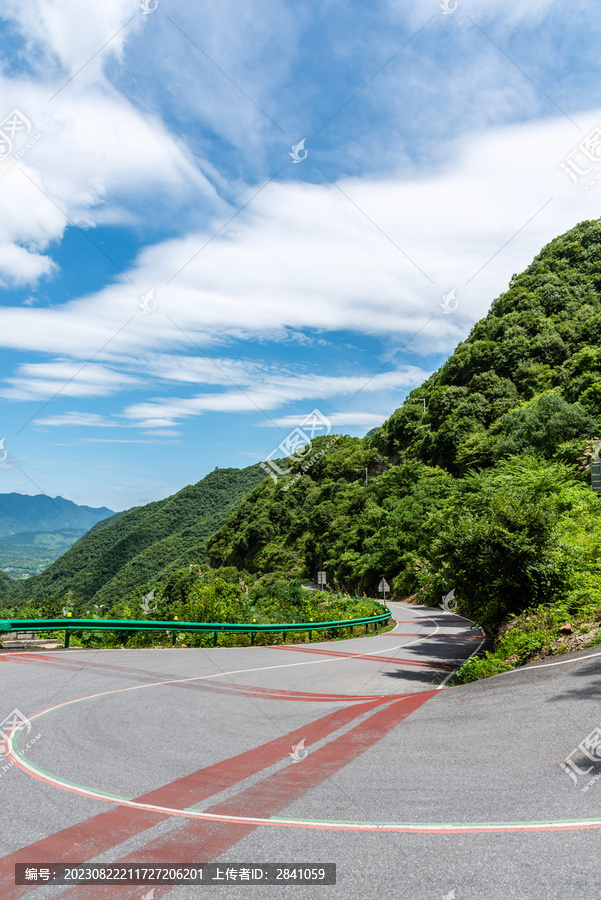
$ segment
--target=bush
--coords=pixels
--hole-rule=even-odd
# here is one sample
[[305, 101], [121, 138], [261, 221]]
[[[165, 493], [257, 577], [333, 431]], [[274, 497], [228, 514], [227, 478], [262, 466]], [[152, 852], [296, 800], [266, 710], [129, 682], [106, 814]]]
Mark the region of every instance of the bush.
[[430, 581], [426, 586], [426, 598], [438, 604], [440, 595], [454, 586], [461, 612], [489, 629], [496, 629], [510, 616], [542, 603], [567, 601], [577, 591], [585, 573], [598, 573], [598, 542], [596, 535], [601, 525], [601, 510], [598, 500], [586, 485], [577, 482], [568, 466], [530, 457], [515, 457], [498, 464], [494, 469], [469, 476], [461, 482], [446, 508], [431, 518], [428, 526], [433, 548], [429, 554]]

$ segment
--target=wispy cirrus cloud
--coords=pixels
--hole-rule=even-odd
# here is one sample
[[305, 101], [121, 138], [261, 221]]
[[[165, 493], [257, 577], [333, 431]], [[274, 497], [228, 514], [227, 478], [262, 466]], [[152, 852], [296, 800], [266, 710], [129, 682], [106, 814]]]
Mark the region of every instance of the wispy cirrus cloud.
[[59, 394], [65, 397], [97, 397], [110, 395], [139, 383], [138, 379], [94, 363], [89, 363], [82, 367], [79, 363], [69, 362], [31, 363], [19, 365], [16, 376], [6, 379], [7, 387], [0, 389], [0, 396], [13, 400], [26, 400], [47, 399]]
[[54, 415], [36, 418], [36, 424], [40, 425], [60, 427], [64, 426], [87, 427], [122, 427], [122, 422], [110, 420], [97, 413], [72, 411], [68, 411], [63, 414]]
[[[360, 426], [371, 428], [381, 425], [387, 417], [388, 413], [384, 411], [380, 414], [372, 412], [352, 412], [348, 411], [336, 412], [328, 411], [327, 419], [335, 429], [342, 427], [349, 426], [355, 427]], [[259, 427], [277, 427], [281, 429], [293, 428], [301, 425], [306, 419], [308, 415], [290, 415], [277, 417], [270, 421], [259, 422]]]
[[[230, 390], [186, 398], [168, 398], [133, 404], [125, 409], [123, 415], [127, 419], [139, 422], [142, 427], [155, 427], [159, 421], [167, 425], [190, 417], [212, 412], [231, 413], [253, 413], [270, 411], [293, 401], [314, 400], [321, 397], [330, 401], [335, 397], [364, 391], [368, 394], [388, 390], [410, 389], [423, 381], [429, 373], [416, 367], [405, 367], [401, 370], [379, 374], [374, 377], [369, 375], [341, 376], [337, 377], [313, 375], [281, 377], [250, 386], [244, 390]], [[363, 424], [364, 413], [358, 414], [357, 424]], [[276, 427], [278, 420], [268, 417], [268, 423]], [[351, 419], [347, 419], [345, 424], [351, 424]]]

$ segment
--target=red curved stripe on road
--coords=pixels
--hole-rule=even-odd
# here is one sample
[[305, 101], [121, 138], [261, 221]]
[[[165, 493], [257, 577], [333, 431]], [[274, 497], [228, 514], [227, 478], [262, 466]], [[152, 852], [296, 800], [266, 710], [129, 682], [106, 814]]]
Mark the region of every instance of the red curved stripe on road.
[[438, 669], [448, 671], [452, 671], [456, 668], [456, 664], [451, 664], [404, 659], [392, 657], [388, 657], [366, 654], [357, 654], [350, 652], [337, 651], [324, 648], [311, 648], [294, 645], [272, 645], [264, 649], [283, 650], [315, 654], [333, 657], [344, 657], [350, 659], [365, 660], [369, 660], [391, 664], [395, 664], [418, 667]]
[[[375, 744], [437, 692], [432, 690], [390, 702], [390, 697], [384, 698], [385, 708], [375, 711], [365, 720], [344, 734], [311, 753], [301, 763], [293, 763], [223, 802], [208, 808], [206, 812], [229, 815], [273, 816], [318, 786]], [[169, 861], [176, 863], [197, 859], [207, 862], [212, 861], [260, 826], [254, 824], [221, 822], [202, 822], [189, 820], [172, 831], [150, 842], [145, 847], [115, 861], [124, 865], [131, 862], [150, 863]], [[119, 899], [129, 900], [140, 897], [140, 885], [119, 888]], [[89, 888], [85, 900], [102, 900], [106, 895], [106, 888]], [[81, 896], [76, 887], [62, 896], [68, 898]], [[378, 704], [366, 704], [365, 712], [375, 708]], [[220, 765], [234, 764], [232, 760]]]

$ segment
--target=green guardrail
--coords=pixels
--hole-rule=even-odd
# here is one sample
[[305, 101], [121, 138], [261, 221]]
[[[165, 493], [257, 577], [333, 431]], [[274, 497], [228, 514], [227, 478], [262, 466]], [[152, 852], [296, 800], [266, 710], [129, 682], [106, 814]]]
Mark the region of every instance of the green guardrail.
[[59, 618], [53, 619], [20, 619], [0, 620], [0, 640], [3, 633], [65, 631], [65, 648], [69, 647], [70, 635], [75, 632], [114, 632], [125, 644], [129, 637], [137, 632], [151, 632], [162, 631], [171, 632], [173, 645], [175, 645], [178, 632], [214, 632], [213, 646], [217, 646], [219, 634], [224, 632], [250, 633], [252, 646], [257, 634], [282, 632], [284, 642], [289, 632], [308, 632], [311, 641], [313, 631], [321, 631], [336, 628], [352, 628], [356, 626], [365, 626], [365, 634], [369, 633], [370, 624], [376, 632], [381, 624], [387, 624], [391, 617], [390, 609], [377, 602], [377, 605], [383, 611], [375, 615], [361, 618], [331, 621], [269, 624], [208, 623], [173, 621], [92, 619]]

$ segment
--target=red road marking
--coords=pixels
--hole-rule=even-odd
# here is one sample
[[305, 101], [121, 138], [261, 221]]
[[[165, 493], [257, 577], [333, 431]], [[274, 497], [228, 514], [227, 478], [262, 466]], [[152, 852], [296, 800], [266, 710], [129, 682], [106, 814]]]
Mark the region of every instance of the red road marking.
[[392, 657], [388, 657], [365, 654], [356, 654], [348, 652], [331, 650], [326, 648], [312, 648], [293, 645], [281, 645], [270, 647], [270, 649], [300, 652], [353, 659], [369, 660], [391, 664], [394, 663], [403, 665], [427, 668], [441, 669], [446, 671], [453, 670], [457, 667], [450, 664], [418, 661]]
[[[164, 684], [179, 688], [231, 694], [242, 696], [251, 696], [261, 699], [277, 699], [307, 702], [340, 702], [363, 701], [371, 699], [380, 699], [380, 695], [366, 695], [362, 696], [354, 695], [294, 691], [233, 683], [225, 683], [214, 680], [224, 673], [218, 672], [198, 677], [197, 681], [194, 676], [181, 678], [168, 673], [150, 672], [143, 670], [132, 670], [132, 674], [143, 674], [166, 679], [159, 682], [153, 681], [141, 681], [139, 686], [151, 686], [155, 684]], [[36, 662], [40, 659], [44, 661], [47, 657], [39, 657], [35, 659], [36, 654], [26, 658], [13, 660], [20, 663]], [[113, 669], [122, 667], [103, 666], [98, 664], [99, 668]], [[80, 663], [81, 668], [87, 668], [86, 663]], [[128, 672], [124, 667], [123, 672]]]
[[[390, 636], [394, 638], [401, 636], [414, 637], [418, 637], [422, 640], [444, 638], [478, 639], [478, 640], [482, 639], [482, 635], [452, 634], [446, 634], [442, 632], [433, 633], [429, 635], [421, 635], [414, 632], [408, 633], [397, 632], [395, 629], [394, 632], [388, 632], [378, 635], [381, 637], [386, 637]], [[287, 645], [270, 645], [270, 649], [277, 649]], [[359, 638], [353, 638], [353, 640], [357, 640]]]
[[[316, 743], [344, 725], [374, 708], [390, 701], [390, 695], [338, 710], [258, 747], [198, 771], [136, 798], [140, 802], [184, 809], [286, 758], [293, 746], [304, 738], [308, 743]], [[85, 862], [166, 819], [165, 814], [133, 809], [122, 806], [100, 814], [18, 850], [0, 860], [0, 884], [3, 888], [2, 900], [14, 900], [26, 893], [30, 886], [14, 886], [14, 863], [36, 860], [59, 862], [77, 861]]]
[[[206, 812], [227, 815], [273, 816], [319, 785], [364, 753], [437, 692], [431, 691], [417, 694], [392, 702], [344, 734], [312, 753], [301, 762], [287, 767], [227, 800], [208, 808]], [[124, 865], [130, 862], [151, 863], [170, 861], [177, 863], [197, 861], [208, 862], [216, 858], [256, 829], [259, 825], [242, 823], [186, 821], [183, 825], [149, 843], [143, 848], [115, 861]], [[140, 887], [120, 887], [119, 898], [139, 898]], [[100, 900], [106, 896], [106, 888], [88, 888], [87, 898]], [[75, 888], [64, 897], [81, 896]]]

